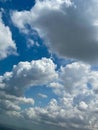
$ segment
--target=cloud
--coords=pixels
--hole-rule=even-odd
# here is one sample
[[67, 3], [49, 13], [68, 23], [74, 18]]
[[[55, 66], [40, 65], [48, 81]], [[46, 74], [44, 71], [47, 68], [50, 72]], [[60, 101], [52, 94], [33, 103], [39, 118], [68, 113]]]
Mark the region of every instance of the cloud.
[[0, 114], [4, 114], [5, 115], [6, 114], [10, 116], [14, 116], [19, 118], [20, 117], [21, 117], [20, 113], [21, 109], [21, 106], [25, 106], [26, 107], [28, 105], [33, 106], [34, 104], [34, 100], [31, 98], [22, 97], [18, 97], [8, 94], [7, 95], [5, 91], [0, 91]]
[[67, 0], [62, 1], [60, 0], [49, 0], [41, 1], [37, 0], [35, 6], [29, 11], [13, 11], [13, 13], [11, 13], [11, 17], [14, 24], [16, 26], [22, 31], [24, 30], [28, 30], [27, 26], [25, 25], [30, 25], [30, 27], [38, 31], [38, 32], [45, 40], [46, 45], [49, 46], [50, 50], [54, 53], [54, 52], [60, 55], [61, 56], [69, 58], [73, 58], [92, 63], [93, 62], [97, 62], [98, 50], [98, 39], [97, 37], [98, 33], [97, 14], [98, 8], [98, 4], [97, 0], [81, 1], [83, 0], [77, 1], [79, 0], [71, 0], [73, 1]]
[[[97, 95], [98, 91], [97, 87], [98, 83], [98, 71], [92, 70], [90, 65], [79, 62], [75, 62], [62, 67], [56, 72], [56, 66], [51, 59], [43, 58], [35, 61], [27, 62], [21, 62], [17, 65], [14, 66], [11, 72], [7, 72], [2, 76], [0, 76], [0, 103], [2, 104], [0, 108], [1, 115], [7, 115], [10, 119], [10, 125], [13, 120], [11, 118], [15, 119], [14, 125], [18, 123], [18, 126], [25, 127], [28, 129], [34, 128], [35, 130], [48, 129], [55, 130], [59, 129], [66, 130], [64, 129], [73, 130], [87, 130], [98, 129], [98, 117], [96, 113], [98, 113], [98, 97]], [[96, 13], [97, 7], [97, 1], [85, 1], [83, 4], [82, 0], [64, 1], [57, 0], [51, 1], [45, 0], [47, 1], [37, 1], [34, 7], [29, 11], [16, 11], [11, 14], [14, 25], [18, 27], [23, 33], [28, 33], [27, 25], [30, 25], [32, 29], [36, 29], [39, 33], [45, 40], [47, 46], [49, 46], [50, 50], [62, 56], [67, 57], [74, 58], [88, 62], [96, 60], [98, 51], [97, 38], [97, 20]], [[30, 98], [23, 97], [25, 92], [27, 88], [41, 85], [46, 85], [47, 87], [51, 87], [53, 91], [58, 97], [57, 99], [51, 99], [45, 107], [34, 106], [34, 100]], [[45, 98], [47, 96], [39, 93], [39, 97], [40, 96]], [[28, 103], [30, 107], [26, 107]], [[19, 122], [21, 119], [21, 125]], [[23, 105], [21, 108], [21, 104]], [[90, 3], [92, 6], [91, 8]]]
[[53, 81], [57, 79], [55, 78], [58, 78], [58, 75], [55, 70], [56, 69], [56, 65], [53, 63], [51, 59], [43, 58], [40, 60], [39, 60], [28, 62], [21, 62], [14, 66], [12, 72], [6, 72], [3, 76], [3, 78], [1, 75], [1, 85], [0, 83], [1, 89], [2, 89], [6, 91], [6, 92], [11, 94], [13, 95], [20, 96], [24, 93], [25, 89], [30, 87], [33, 86], [43, 85], [48, 84]]
[[40, 93], [38, 93], [38, 96], [42, 98], [47, 98], [47, 95]]
[[85, 102], [81, 101], [79, 105], [79, 109], [85, 111], [83, 110], [87, 110], [88, 106]]
[[7, 57], [9, 55], [16, 54], [14, 55], [18, 54], [16, 52], [16, 47], [15, 43], [12, 38], [12, 34], [9, 27], [7, 25], [6, 27], [2, 19], [2, 15], [0, 12], [0, 60]]
[[88, 81], [89, 83], [89, 78], [87, 78], [91, 76], [89, 75], [92, 75], [90, 71], [91, 71], [91, 66], [80, 62], [74, 62], [74, 63], [66, 65], [66, 67], [61, 67], [60, 72], [60, 77], [65, 87], [66, 91], [67, 92], [71, 93], [71, 92], [75, 91], [79, 88], [80, 90], [80, 88], [84, 89], [83, 88], [85, 89], [87, 86]]
[[[9, 118], [9, 122], [5, 122], [5, 126], [9, 124], [12, 125], [12, 123], [15, 127], [17, 123], [19, 128], [25, 128], [30, 129], [32, 128], [41, 130], [45, 128], [53, 130], [56, 129], [60, 130], [58, 129], [66, 130], [64, 129], [73, 130], [91, 130], [93, 129], [97, 130], [98, 126], [98, 117], [96, 113], [98, 112], [98, 99], [97, 92], [98, 76], [98, 71], [92, 69], [90, 65], [82, 63], [83, 62], [74, 62], [65, 66], [62, 66], [59, 70], [55, 70], [56, 66], [51, 59], [43, 58], [39, 60], [34, 60], [30, 62], [21, 62], [14, 66], [11, 72], [7, 72], [2, 76], [0, 76], [0, 119], [5, 120]], [[41, 87], [39, 86], [41, 85], [46, 85], [46, 87], [50, 87], [57, 96], [59, 98], [52, 98], [44, 107], [34, 106], [34, 102], [36, 102], [31, 98], [26, 98], [24, 94], [27, 88], [37, 86]], [[46, 98], [46, 96], [39, 92], [39, 96]], [[0, 121], [1, 124], [3, 122], [1, 121]]]
[[61, 67], [59, 71], [58, 70], [59, 76], [59, 77], [58, 83], [54, 82], [50, 84], [50, 87], [52, 87], [55, 94], [56, 94], [59, 96], [59, 100], [56, 100], [55, 103], [52, 103], [56, 106], [53, 106], [50, 101], [50, 103], [48, 103], [52, 105], [47, 106], [47, 108], [45, 109], [48, 117], [46, 118], [50, 118], [51, 121], [52, 119], [52, 123], [56, 121], [59, 122], [59, 125], [64, 127], [67, 129], [87, 129], [85, 130], [90, 129], [97, 129], [97, 120], [98, 118], [95, 113], [96, 113], [98, 103], [97, 102], [98, 97], [97, 94], [96, 86], [98, 82], [97, 77], [98, 71], [96, 71], [92, 70], [90, 65], [82, 63], [83, 62], [73, 62], [75, 63], [68, 64], [64, 67]]
[[[6, 72], [4, 75], [0, 76], [0, 115], [4, 116], [8, 116], [10, 121], [8, 122], [10, 123], [5, 123], [5, 125], [12, 125], [12, 118], [14, 118], [14, 122], [15, 121], [17, 125], [17, 121], [18, 123], [18, 127], [23, 127], [25, 126], [21, 124], [20, 125], [19, 120], [23, 120], [20, 122], [24, 122], [25, 114], [21, 114], [24, 113], [25, 109], [33, 108], [34, 106], [35, 101], [31, 98], [25, 96], [25, 92], [27, 89], [27, 88], [36, 86], [47, 85], [51, 82], [57, 79], [58, 77], [58, 73], [55, 71], [56, 67], [56, 66], [51, 59], [43, 58], [39, 60], [34, 60], [30, 62], [21, 62], [17, 64], [19, 65], [14, 65], [12, 71], [10, 72]], [[46, 98], [46, 95], [40, 94], [43, 98]], [[28, 125], [27, 129], [29, 127]], [[14, 123], [13, 124], [16, 126]]]

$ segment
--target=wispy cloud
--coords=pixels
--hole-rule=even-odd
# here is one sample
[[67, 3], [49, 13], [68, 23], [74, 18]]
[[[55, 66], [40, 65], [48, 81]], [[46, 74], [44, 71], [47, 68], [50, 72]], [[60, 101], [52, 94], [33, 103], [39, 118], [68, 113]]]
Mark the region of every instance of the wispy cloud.
[[9, 27], [4, 24], [2, 18], [2, 14], [0, 11], [0, 60], [7, 57], [9, 55], [13, 54], [17, 54], [16, 51], [17, 50], [14, 40], [12, 38], [12, 34]]

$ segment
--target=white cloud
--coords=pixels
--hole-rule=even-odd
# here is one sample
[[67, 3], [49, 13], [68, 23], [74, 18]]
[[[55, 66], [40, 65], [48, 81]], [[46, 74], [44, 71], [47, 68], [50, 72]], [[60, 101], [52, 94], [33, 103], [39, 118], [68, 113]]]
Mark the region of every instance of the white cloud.
[[33, 40], [29, 38], [27, 41], [28, 41], [27, 46], [28, 48], [35, 47], [33, 46], [39, 47], [40, 45], [38, 42]]
[[91, 68], [90, 70], [90, 65], [87, 65], [83, 63], [79, 62], [74, 62], [74, 63], [66, 65], [65, 67], [61, 67], [60, 72], [60, 77], [65, 87], [66, 91], [70, 93], [74, 91], [76, 92], [79, 88], [79, 92], [81, 89], [81, 88], [85, 90], [87, 88], [88, 78], [88, 77], [90, 73]]
[[48, 47], [49, 46], [52, 51], [65, 57], [73, 58], [88, 62], [95, 62], [97, 61], [98, 49], [98, 37], [97, 39], [98, 32], [98, 28], [97, 24], [95, 24], [98, 19], [97, 14], [98, 8], [98, 4], [97, 0], [81, 1], [83, 0], [77, 1], [79, 0], [72, 0], [72, 2], [69, 0], [49, 0], [41, 1], [37, 0], [35, 6], [29, 11], [19, 11], [21, 12], [16, 11], [11, 14], [12, 20], [15, 26], [16, 26], [21, 30], [28, 30], [25, 25], [28, 24], [32, 27], [30, 28], [36, 29], [39, 33], [45, 40], [45, 41]]
[[17, 105], [8, 100], [4, 100], [0, 99], [0, 103], [1, 105], [0, 109], [1, 107], [4, 111], [5, 109], [7, 110], [14, 111], [12, 110], [19, 111], [20, 109], [21, 108]]
[[40, 93], [38, 93], [38, 96], [42, 98], [47, 98], [47, 95]]
[[[4, 74], [4, 75], [0, 77], [0, 105], [1, 103], [0, 109], [1, 115], [3, 114], [7, 114], [7, 116], [11, 118], [16, 117], [17, 119], [17, 124], [19, 124], [19, 119], [23, 122], [28, 120], [30, 124], [25, 127], [29, 129], [31, 128], [35, 128], [37, 125], [40, 130], [43, 128], [48, 128], [50, 125], [52, 130], [61, 128], [63, 130], [67, 129], [72, 130], [91, 130], [93, 129], [97, 130], [98, 126], [98, 117], [96, 113], [98, 112], [98, 98], [96, 90], [98, 82], [97, 77], [98, 71], [92, 70], [90, 65], [82, 63], [83, 62], [76, 62], [69, 64], [68, 63], [65, 67], [61, 67], [58, 71], [54, 70], [56, 69], [56, 65], [53, 63], [51, 59], [50, 59], [42, 58], [44, 59], [28, 62], [21, 62], [17, 65], [14, 66], [12, 72], [8, 72]], [[57, 99], [53, 98], [47, 103], [49, 104], [44, 107], [34, 106], [34, 100], [31, 98], [22, 97], [23, 94], [24, 96], [24, 92], [28, 87], [38, 85], [40, 88], [40, 85], [44, 85], [44, 83], [47, 87], [51, 87], [55, 93], [58, 97]], [[47, 98], [46, 97], [46, 96], [39, 92], [39, 96]], [[21, 106], [22, 104], [25, 108], [23, 110]], [[92, 87], [89, 86], [88, 83], [91, 84]], [[24, 127], [23, 123], [21, 125]]]
[[82, 110], [87, 110], [88, 106], [85, 102], [81, 101], [79, 104], [79, 109]]
[[24, 93], [25, 89], [33, 86], [43, 85], [48, 84], [53, 81], [55, 81], [58, 77], [58, 75], [56, 71], [55, 72], [56, 66], [52, 61], [51, 59], [43, 58], [40, 60], [39, 60], [28, 62], [21, 62], [14, 66], [12, 72], [6, 72], [3, 77], [1, 75], [1, 84], [0, 82], [1, 89], [5, 90], [8, 93], [13, 94], [19, 96], [20, 96]]
[[[39, 107], [30, 108], [25, 110], [22, 114], [25, 118], [26, 119], [34, 121], [39, 124], [43, 123], [44, 124], [54, 126], [58, 128], [59, 127], [61, 127], [61, 129], [78, 130], [92, 130], [93, 128], [96, 130], [97, 130], [98, 126], [98, 121], [97, 123], [98, 117], [96, 113], [98, 112], [98, 97], [94, 90], [94, 89], [98, 83], [98, 80], [96, 80], [96, 74], [98, 74], [98, 71], [93, 71], [91, 68], [91, 66], [80, 62], [75, 62], [70, 64], [69, 64], [64, 67], [60, 67], [62, 68], [58, 71], [59, 77], [59, 79], [54, 82], [52, 82], [47, 86], [53, 88], [53, 91], [58, 95], [58, 99], [51, 99], [48, 104], [48, 105], [43, 108], [38, 106]], [[89, 88], [88, 83], [88, 82], [92, 84], [93, 82], [92, 88]], [[95, 80], [95, 84], [94, 86], [94, 82]]]
[[21, 110], [21, 106], [25, 106], [26, 107], [28, 105], [33, 106], [34, 104], [34, 100], [31, 98], [21, 97], [17, 97], [9, 94], [5, 94], [7, 93], [3, 91], [0, 91], [0, 114], [8, 114], [9, 116], [13, 116], [14, 115], [15, 117], [15, 112], [18, 117], [19, 115], [22, 116], [20, 114]]
[[7, 26], [5, 26], [4, 22], [2, 20], [2, 15], [0, 12], [0, 60], [7, 57], [9, 55], [13, 54], [17, 54], [16, 51], [16, 47], [15, 43], [12, 38], [12, 34], [9, 27]]
[[[36, 86], [47, 85], [51, 82], [57, 79], [58, 77], [58, 75], [56, 71], [55, 72], [56, 66], [52, 61], [51, 59], [43, 58], [42, 59], [29, 62], [21, 62], [14, 66], [11, 72], [7, 72], [2, 76], [0, 76], [0, 110], [0, 114], [6, 115], [9, 117], [16, 119], [16, 118], [20, 119], [24, 120], [22, 119], [26, 116], [23, 114], [24, 110], [30, 107], [32, 107], [33, 108], [35, 100], [34, 102], [33, 98], [26, 98], [24, 92], [25, 94], [26, 89], [30, 87]], [[41, 97], [46, 98], [47, 98], [47, 96], [42, 94], [40, 94]], [[19, 122], [18, 123], [19, 125]]]

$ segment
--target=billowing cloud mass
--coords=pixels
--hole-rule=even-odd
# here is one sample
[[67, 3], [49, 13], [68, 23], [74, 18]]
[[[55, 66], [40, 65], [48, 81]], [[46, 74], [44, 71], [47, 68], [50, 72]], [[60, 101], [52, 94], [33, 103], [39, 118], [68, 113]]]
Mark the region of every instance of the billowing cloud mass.
[[53, 60], [44, 58], [41, 60], [34, 61], [28, 62], [21, 62], [16, 66], [13, 67], [13, 71], [11, 72], [6, 72], [3, 77], [1, 75], [0, 82], [1, 80], [0, 88], [5, 90], [6, 92], [12, 94], [13, 96], [13, 94], [17, 96], [22, 96], [22, 93], [23, 95], [25, 89], [32, 86], [43, 85], [44, 85], [56, 80], [58, 76], [58, 75], [55, 71], [56, 65], [51, 61]]
[[[29, 48], [30, 54], [36, 54], [32, 51], [37, 51], [36, 46], [34, 49], [34, 40], [30, 33], [33, 29], [36, 36], [37, 35], [37, 31], [42, 38], [35, 45], [40, 47], [40, 42], [44, 42], [51, 52], [57, 54], [55, 58], [54, 54], [53, 58], [46, 58], [46, 54], [39, 59], [34, 55], [37, 60], [34, 60], [31, 55], [32, 62], [28, 57], [26, 61], [22, 62], [21, 59], [25, 60], [23, 52], [27, 52], [29, 50], [21, 52], [20, 45], [19, 47], [21, 56], [17, 65], [13, 65], [11, 72], [4, 72], [0, 77], [0, 124], [7, 127], [12, 128], [14, 127], [15, 130], [41, 130], [45, 129], [50, 130], [98, 130], [98, 69], [87, 63], [97, 63], [98, 47], [98, 20], [97, 16], [98, 8], [98, 4], [97, 0], [36, 0], [35, 4], [30, 10], [26, 10], [18, 11], [16, 10], [10, 11], [11, 18], [14, 25], [19, 29], [19, 34], [24, 33], [23, 37], [17, 40], [23, 41], [25, 36], [27, 35], [26, 40], [28, 39], [27, 43]], [[5, 43], [0, 45], [0, 59], [5, 58], [14, 51], [15, 53], [16, 47], [14, 42], [12, 39], [12, 35], [9, 27], [5, 26], [2, 19], [2, 14], [0, 20], [0, 26], [1, 30], [0, 35], [0, 43]], [[57, 56], [63, 57], [64, 64], [60, 63], [59, 65], [60, 60]], [[39, 54], [46, 53], [43, 48]], [[25, 45], [21, 47], [26, 50]], [[68, 62], [65, 58], [70, 58]], [[73, 59], [79, 59], [71, 61], [71, 57]]]
[[[22, 120], [24, 123], [24, 120], [28, 120], [26, 119], [28, 118], [24, 119], [26, 114], [25, 111], [29, 109], [31, 107], [32, 109], [35, 102], [33, 99], [34, 98], [25, 97], [25, 92], [27, 89], [28, 88], [36, 86], [47, 85], [54, 81], [58, 79], [58, 75], [56, 71], [55, 72], [56, 66], [51, 59], [43, 58], [40, 60], [39, 60], [28, 62], [22, 62], [18, 63], [18, 65], [13, 66], [13, 68], [11, 72], [6, 72], [4, 75], [0, 76], [0, 119], [3, 118], [1, 119], [0, 122], [1, 125], [2, 123], [9, 126], [13, 124], [14, 124], [15, 127], [18, 122], [17, 128], [18, 126], [22, 127], [26, 126], [21, 123], [19, 123], [19, 120]], [[47, 98], [48, 97], [44, 94], [43, 94], [39, 93], [41, 94], [37, 94], [43, 98]], [[16, 119], [13, 122], [12, 118]], [[9, 121], [6, 122], [6, 119], [7, 121], [9, 117]], [[3, 119], [5, 119], [4, 123], [3, 120]], [[28, 129], [30, 127], [28, 126], [27, 126]], [[32, 123], [32, 120], [31, 121]]]
[[7, 56], [12, 54], [16, 54], [16, 47], [15, 43], [12, 38], [12, 34], [8, 26], [5, 26], [5, 25], [2, 20], [2, 15], [0, 12], [0, 60], [7, 57]]
[[95, 129], [97, 130], [98, 126], [98, 122], [97, 121], [98, 117], [96, 113], [97, 111], [98, 104], [97, 102], [98, 98], [97, 93], [96, 86], [98, 83], [98, 71], [94, 71], [92, 70], [90, 65], [87, 65], [80, 62], [76, 62], [74, 63], [66, 65], [68, 66], [63, 67], [57, 72], [59, 76], [57, 80], [55, 82], [51, 82], [49, 86], [47, 87], [51, 87], [56, 95], [58, 95], [59, 99], [51, 99], [47, 106], [43, 108], [37, 107], [26, 109], [24, 113], [23, 113], [27, 119], [41, 123], [40, 122], [44, 123], [48, 125], [49, 124], [55, 126], [60, 127], [64, 129], [74, 130], [79, 129], [84, 130], [91, 130]]
[[[64, 68], [63, 66], [58, 70], [56, 70], [56, 66], [51, 59], [43, 58], [42, 59], [29, 62], [21, 62], [14, 66], [12, 71], [11, 72], [7, 72], [2, 76], [0, 76], [0, 116], [1, 118], [3, 113], [3, 116], [2, 120], [4, 119], [7, 120], [7, 116], [6, 119], [4, 117], [4, 116], [8, 115], [9, 121], [4, 123], [7, 125], [12, 124], [15, 126], [18, 124], [17, 126], [21, 128], [33, 129], [38, 130], [36, 129], [42, 130], [43, 128], [47, 128], [47, 129], [51, 127], [51, 130], [57, 129], [58, 130], [60, 129], [65, 130], [65, 129], [72, 130], [93, 130], [93, 129], [97, 130], [98, 128], [98, 118], [97, 114], [98, 110], [98, 95], [97, 97], [98, 89], [97, 87], [98, 83], [98, 71], [91, 69], [93, 68], [89, 65], [81, 62], [76, 62], [69, 64], [67, 64]], [[44, 85], [49, 88], [51, 88], [54, 93], [59, 97], [57, 98], [51, 98], [47, 105], [43, 106], [45, 107], [34, 106], [35, 101], [31, 98], [25, 98], [24, 94], [27, 88], [39, 86], [40, 88], [40, 85]], [[39, 95], [44, 100], [48, 96], [42, 93], [38, 93], [38, 97]], [[1, 124], [3, 122], [1, 121], [0, 121]], [[12, 120], [14, 117], [14, 121]]]
[[96, 0], [88, 0], [90, 1], [84, 0], [53, 0], [45, 0], [43, 1], [37, 0], [35, 6], [29, 11], [23, 10], [25, 11], [13, 11], [13, 13], [11, 13], [12, 20], [15, 26], [16, 26], [23, 32], [24, 30], [28, 30], [27, 26], [25, 25], [30, 25], [33, 29], [37, 30], [40, 35], [45, 39], [45, 43], [49, 46], [52, 51], [62, 56], [70, 58], [73, 58], [88, 62], [97, 62], [98, 50], [98, 23], [98, 19], [97, 15], [98, 9], [98, 1]]

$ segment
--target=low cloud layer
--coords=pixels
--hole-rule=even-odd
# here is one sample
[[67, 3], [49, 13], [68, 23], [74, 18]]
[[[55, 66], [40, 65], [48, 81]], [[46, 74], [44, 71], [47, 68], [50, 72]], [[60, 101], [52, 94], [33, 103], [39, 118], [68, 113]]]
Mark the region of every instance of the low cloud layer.
[[[52, 130], [56, 129], [60, 129], [65, 130], [65, 129], [74, 130], [93, 130], [93, 129], [97, 130], [98, 126], [98, 117], [96, 113], [98, 112], [98, 95], [97, 97], [98, 89], [97, 87], [98, 83], [98, 71], [92, 70], [91, 66], [80, 62], [76, 62], [69, 64], [67, 64], [64, 68], [63, 66], [58, 70], [56, 72], [56, 66], [51, 59], [43, 58], [42, 59], [29, 62], [21, 62], [17, 65], [14, 66], [12, 71], [10, 72], [6, 72], [4, 75], [0, 76], [0, 118], [3, 117], [1, 122], [0, 123], [2, 123], [3, 119], [7, 121], [7, 117], [9, 118], [9, 122], [5, 122], [5, 126], [8, 125], [12, 126], [12, 125], [17, 128], [17, 127], [30, 129], [32, 128], [41, 130], [44, 128], [51, 127]], [[43, 107], [35, 106], [34, 105], [35, 102], [33, 98], [26, 98], [24, 92], [25, 92], [27, 88], [39, 86], [40, 88], [40, 85], [46, 85], [43, 87], [46, 87], [51, 88], [53, 92], [59, 98], [51, 98], [48, 102], [48, 104]], [[37, 96], [44, 99], [48, 98], [47, 95], [38, 92]]]
[[12, 38], [12, 34], [9, 27], [8, 26], [4, 26], [6, 25], [4, 24], [2, 18], [2, 14], [0, 11], [0, 60], [5, 58], [9, 55], [14, 54], [16, 54], [16, 47], [15, 43]]
[[80, 0], [81, 1], [75, 0], [71, 0], [73, 1], [67, 0], [62, 1], [60, 0], [56, 0], [52, 1], [52, 0], [41, 1], [37, 0], [35, 6], [29, 11], [19, 11], [21, 12], [16, 11], [11, 14], [12, 20], [15, 26], [17, 26], [21, 31], [28, 30], [27, 26], [25, 25], [30, 25], [33, 29], [37, 30], [39, 33], [45, 40], [46, 45], [50, 47], [50, 50], [62, 56], [70, 58], [73, 58], [88, 62], [97, 62], [98, 50], [98, 37], [97, 39], [98, 31], [98, 20], [97, 14], [98, 8], [98, 4], [97, 0], [84, 1]]

